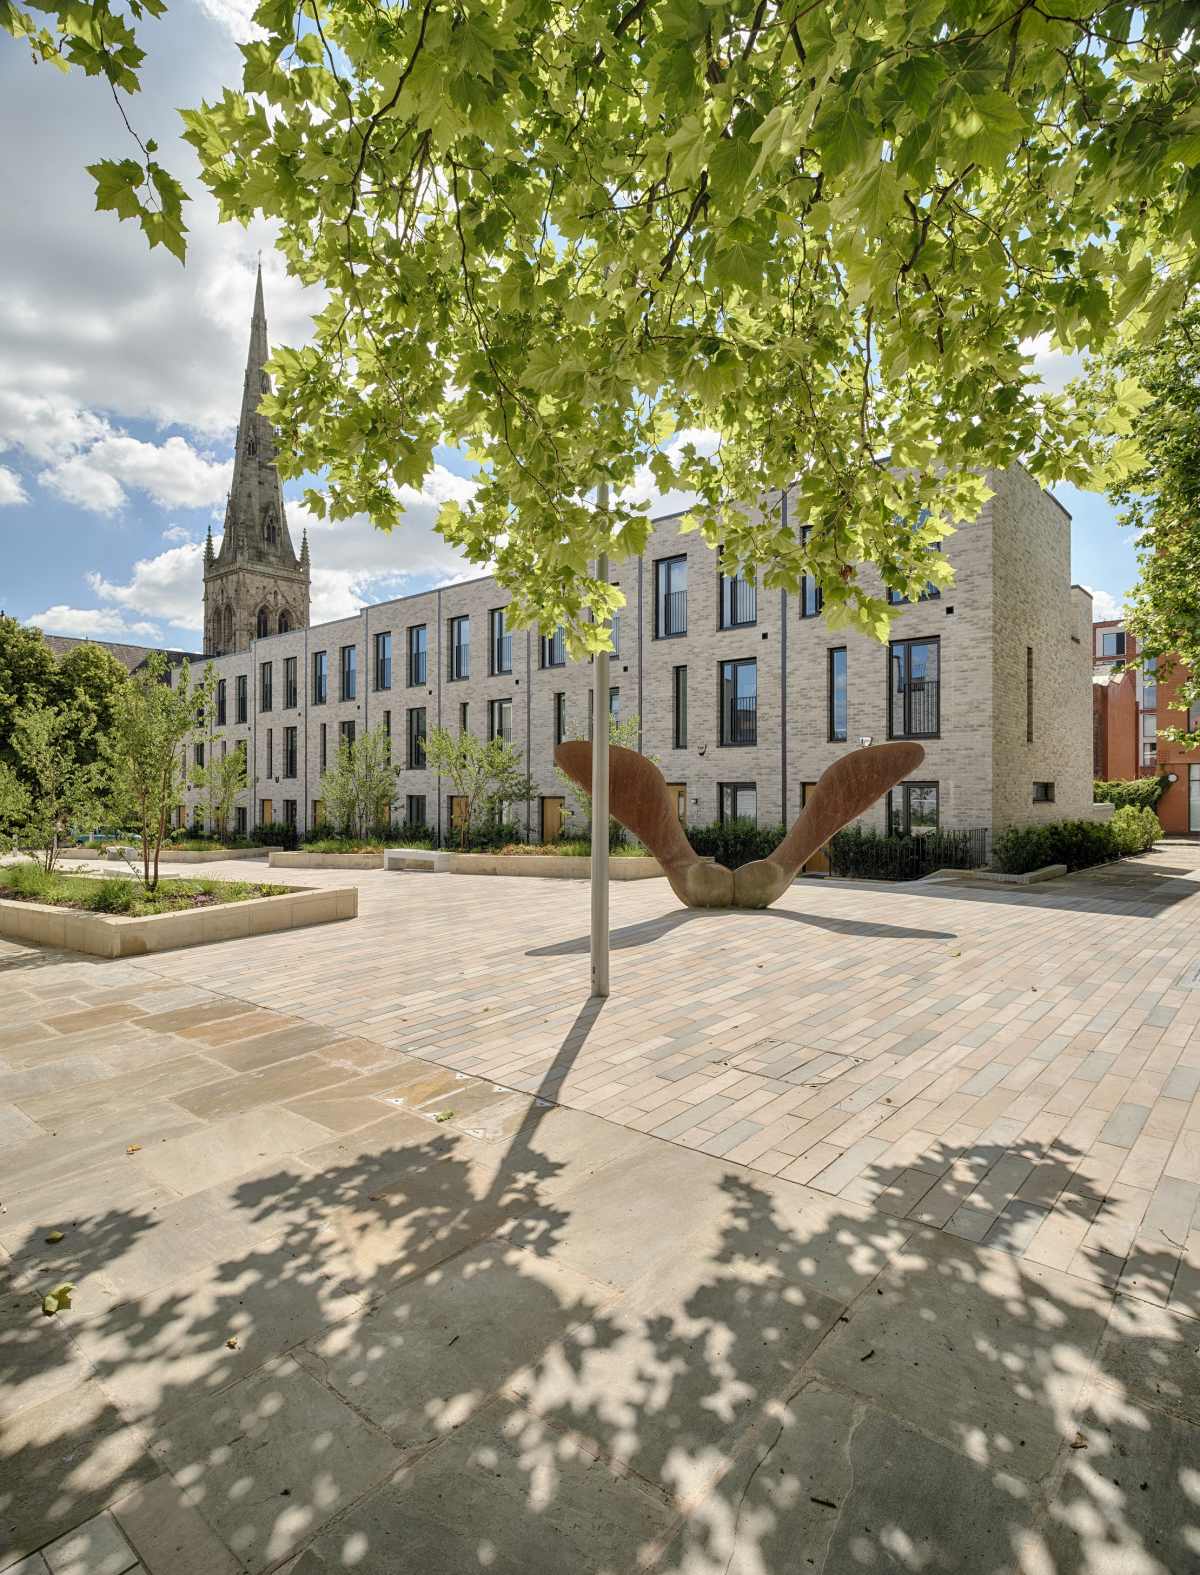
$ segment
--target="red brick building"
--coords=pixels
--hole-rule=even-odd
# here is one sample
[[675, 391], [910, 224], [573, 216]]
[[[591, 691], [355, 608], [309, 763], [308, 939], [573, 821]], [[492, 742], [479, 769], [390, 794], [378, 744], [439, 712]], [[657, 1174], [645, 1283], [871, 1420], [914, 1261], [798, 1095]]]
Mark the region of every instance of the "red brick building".
[[1093, 718], [1093, 775], [1100, 780], [1126, 780], [1139, 776], [1139, 713], [1136, 676], [1131, 670], [1114, 667], [1109, 670], [1093, 673], [1092, 684]]
[[[1158, 738], [1157, 769], [1176, 780], [1170, 782], [1157, 810], [1162, 825], [1169, 834], [1200, 834], [1200, 750], [1188, 751], [1167, 739]], [[1200, 721], [1200, 707], [1193, 707], [1191, 714], [1178, 698], [1178, 689], [1186, 671], [1176, 667], [1158, 686], [1158, 726], [1195, 728]]]

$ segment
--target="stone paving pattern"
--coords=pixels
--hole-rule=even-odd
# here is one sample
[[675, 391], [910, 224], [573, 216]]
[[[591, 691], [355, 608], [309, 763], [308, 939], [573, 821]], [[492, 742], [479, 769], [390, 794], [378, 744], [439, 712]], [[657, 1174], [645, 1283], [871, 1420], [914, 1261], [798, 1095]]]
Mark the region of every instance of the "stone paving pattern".
[[[1200, 847], [1179, 841], [1141, 859], [1021, 891], [954, 882], [891, 888], [802, 881], [768, 912], [685, 913], [658, 881], [613, 888], [613, 998], [586, 1002], [588, 889], [581, 883], [363, 872], [358, 921], [115, 963], [0, 942], [0, 1570], [28, 1575], [515, 1571], [759, 1575], [893, 1569], [1170, 1574], [1200, 1565], [1200, 1216]], [[42, 1318], [40, 1295], [66, 1279], [76, 1286], [70, 1311]]]

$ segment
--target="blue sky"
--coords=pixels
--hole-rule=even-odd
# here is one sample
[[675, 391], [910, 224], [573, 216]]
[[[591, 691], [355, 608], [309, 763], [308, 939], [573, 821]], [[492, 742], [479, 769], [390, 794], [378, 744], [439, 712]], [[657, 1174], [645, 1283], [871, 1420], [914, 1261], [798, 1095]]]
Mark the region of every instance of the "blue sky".
[[[101, 84], [34, 66], [20, 48], [0, 50], [0, 185], [7, 197], [0, 257], [0, 609], [56, 632], [194, 646], [199, 641], [202, 545], [208, 525], [220, 528], [244, 366], [257, 250], [262, 247], [266, 300], [272, 342], [302, 343], [314, 301], [284, 274], [265, 225], [247, 231], [217, 224], [213, 205], [196, 184], [190, 153], [177, 142], [174, 108], [212, 94], [238, 69], [236, 42], [249, 36], [247, 0], [186, 1], [146, 28], [146, 90], [130, 107], [140, 133], [156, 136], [195, 199], [187, 209], [191, 246], [186, 270], [163, 250], [148, 252], [139, 230], [93, 210], [91, 183], [82, 166], [101, 155], [125, 157], [124, 134]], [[446, 452], [410, 504], [406, 526], [388, 537], [362, 519], [330, 527], [289, 508], [294, 537], [309, 522], [314, 573], [313, 619], [343, 616], [362, 604], [478, 572], [467, 565], [431, 529], [441, 501], [466, 495], [465, 462]], [[1097, 616], [1112, 615], [1137, 577], [1133, 542], [1104, 498], [1063, 486], [1057, 494], [1073, 516], [1073, 578], [1095, 592]], [[1061, 357], [1046, 361], [1048, 377], [1061, 380]]]

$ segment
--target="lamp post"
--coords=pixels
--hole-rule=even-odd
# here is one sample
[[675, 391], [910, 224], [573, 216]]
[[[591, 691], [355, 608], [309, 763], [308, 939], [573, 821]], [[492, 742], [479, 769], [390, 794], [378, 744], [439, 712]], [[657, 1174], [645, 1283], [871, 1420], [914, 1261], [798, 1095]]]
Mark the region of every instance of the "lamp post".
[[[609, 994], [609, 720], [608, 701], [609, 679], [609, 651], [603, 650], [596, 653], [594, 668], [592, 763], [592, 822], [590, 875], [591, 915], [590, 953], [591, 963], [591, 995], [605, 999]], [[608, 552], [597, 554], [596, 579], [608, 584]], [[609, 504], [609, 483], [601, 481], [598, 491], [598, 507], [606, 517]]]

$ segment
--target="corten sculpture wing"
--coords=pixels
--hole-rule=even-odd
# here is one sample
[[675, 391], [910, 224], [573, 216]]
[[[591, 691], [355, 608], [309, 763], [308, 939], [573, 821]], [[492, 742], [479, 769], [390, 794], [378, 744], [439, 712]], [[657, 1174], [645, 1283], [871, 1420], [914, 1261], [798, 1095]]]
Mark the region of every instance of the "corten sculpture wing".
[[[837, 831], [867, 810], [880, 796], [912, 773], [924, 759], [924, 749], [916, 743], [894, 742], [851, 751], [826, 770], [810, 794], [804, 809], [773, 854], [732, 871], [701, 861], [688, 840], [661, 772], [653, 762], [637, 752], [610, 744], [609, 792], [611, 813], [658, 859], [676, 895], [686, 906], [765, 908], [784, 892], [807, 860]], [[571, 779], [586, 790], [591, 788], [592, 747], [589, 741], [571, 741], [555, 747], [555, 761]]]

